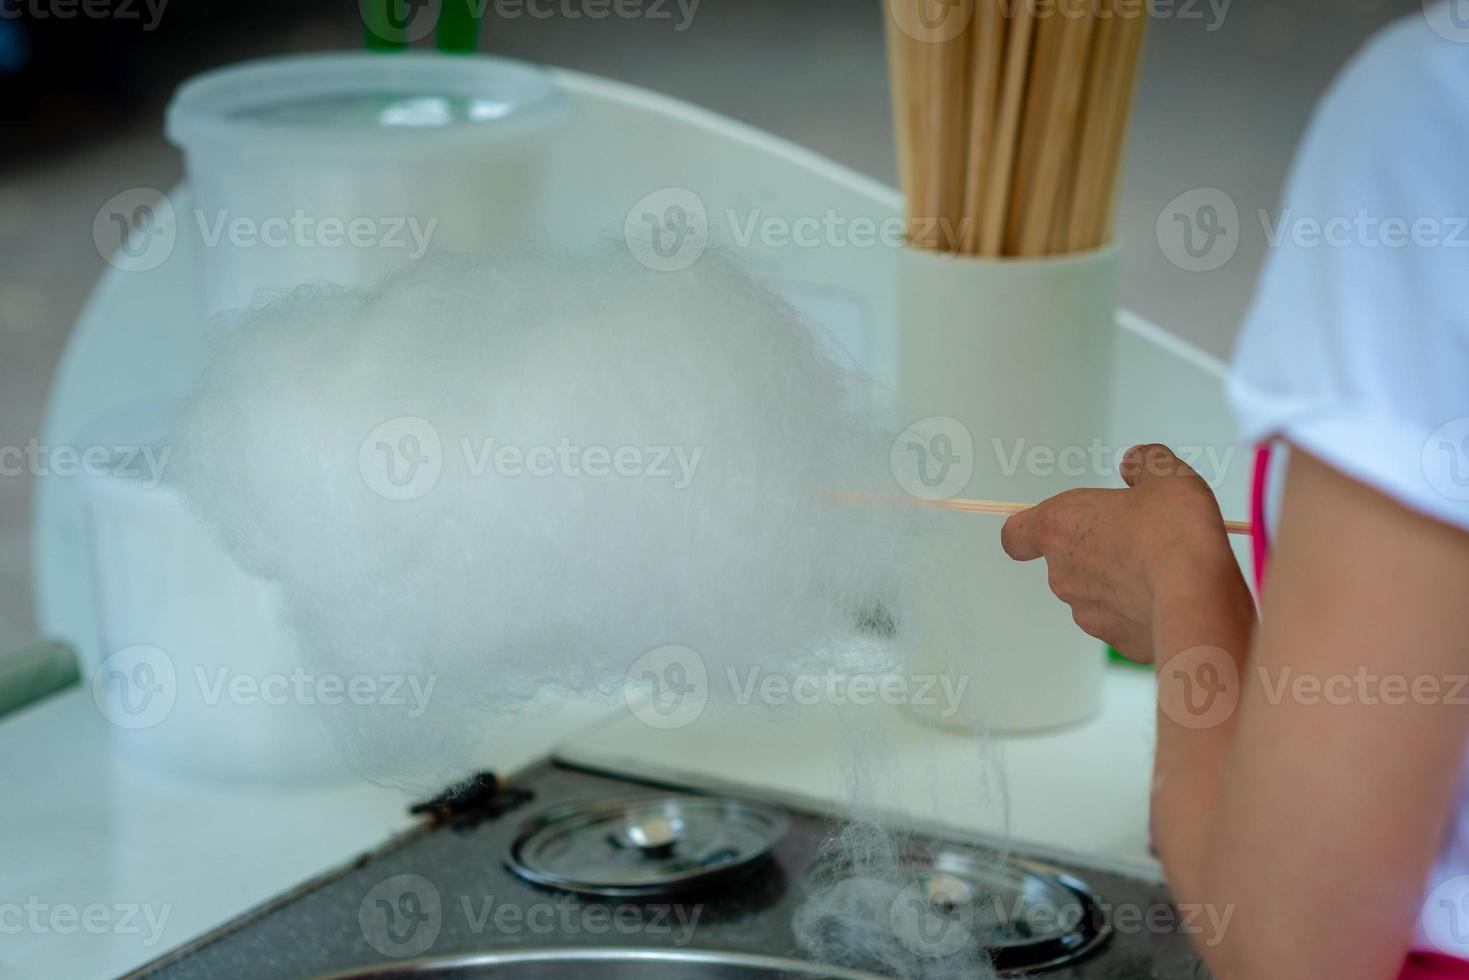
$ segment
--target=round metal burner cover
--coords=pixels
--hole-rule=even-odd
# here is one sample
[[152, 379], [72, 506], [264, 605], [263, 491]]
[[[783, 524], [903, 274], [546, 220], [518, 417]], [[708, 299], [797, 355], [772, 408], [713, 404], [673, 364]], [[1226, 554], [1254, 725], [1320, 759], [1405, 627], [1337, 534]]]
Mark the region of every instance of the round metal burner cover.
[[[1054, 867], [1021, 859], [1002, 860], [989, 853], [960, 846], [937, 844], [912, 850], [899, 858], [902, 909], [924, 934], [949, 935], [950, 924], [959, 924], [959, 945], [949, 953], [982, 952], [1001, 976], [1018, 976], [1059, 967], [1085, 957], [1104, 945], [1112, 930], [1100, 900], [1086, 884]], [[874, 935], [872, 948], [864, 948], [859, 940], [852, 949], [850, 965], [878, 971], [882, 936]], [[831, 858], [811, 870], [820, 879], [864, 874], [842, 858]], [[944, 955], [937, 948], [927, 951], [936, 957]]]
[[930, 852], [912, 853], [903, 862], [921, 891], [940, 913], [963, 915], [971, 924], [972, 933], [990, 957], [996, 969], [1006, 974], [1054, 968], [1088, 955], [1105, 942], [1111, 930], [1098, 897], [1084, 883], [1050, 866], [1018, 859], [1000, 862], [982, 853], [965, 848], [940, 846]]
[[624, 799], [578, 802], [555, 807], [529, 821], [507, 851], [506, 862], [517, 875], [532, 882], [582, 893], [615, 896], [663, 895], [702, 887], [755, 869], [785, 834], [788, 821], [776, 810], [754, 802], [685, 794], [663, 794]]

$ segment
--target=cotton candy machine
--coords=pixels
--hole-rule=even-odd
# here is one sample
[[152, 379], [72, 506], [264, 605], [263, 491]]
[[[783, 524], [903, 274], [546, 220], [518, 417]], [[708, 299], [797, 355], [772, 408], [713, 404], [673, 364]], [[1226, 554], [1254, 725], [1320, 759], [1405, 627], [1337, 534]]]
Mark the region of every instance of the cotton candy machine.
[[[827, 812], [743, 788], [733, 803], [688, 794], [692, 777], [660, 786], [550, 763], [519, 773], [511, 785], [529, 798], [497, 796], [487, 809], [426, 825], [253, 910], [133, 974], [161, 978], [381, 976], [883, 976], [857, 942], [847, 965], [811, 965], [791, 924], [833, 820]], [[334, 219], [368, 210], [392, 241], [398, 220], [439, 221], [436, 241], [450, 250], [479, 245], [475, 235], [542, 234], [568, 247], [584, 246], [661, 215], [674, 251], [639, 257], [652, 268], [686, 258], [672, 217], [698, 210], [755, 275], [804, 313], [850, 361], [890, 387], [898, 384], [906, 275], [902, 248], [837, 239], [800, 243], [777, 233], [835, 216], [841, 226], [901, 222], [897, 194], [797, 147], [675, 101], [597, 78], [476, 58], [454, 62], [452, 72], [476, 86], [511, 76], [545, 109], [532, 140], [433, 158], [471, 174], [460, 181], [385, 160], [383, 174], [359, 167], [364, 208], [333, 195], [348, 189], [328, 167], [312, 207]], [[282, 738], [279, 712], [255, 702], [205, 712], [198, 668], [246, 664], [253, 675], [282, 675], [258, 655], [291, 650], [277, 598], [265, 584], [236, 568], [165, 487], [149, 495], [169, 532], [125, 541], [104, 534], [114, 502], [50, 475], [37, 481], [34, 542], [39, 617], [45, 630], [76, 645], [87, 674], [104, 679], [148, 667], [180, 705], [143, 725], [112, 717], [117, 738], [176, 776], [281, 782], [304, 757], [305, 735]], [[217, 216], [207, 185], [170, 190], [135, 231], [152, 236], [117, 255], [74, 331], [54, 387], [43, 439], [50, 444], [136, 448], [148, 433], [95, 428], [94, 423], [136, 419], [135, 406], [178, 399], [196, 379], [212, 335], [204, 315], [241, 299], [240, 282], [221, 271], [240, 250], [261, 282], [282, 287], [323, 274], [318, 266], [288, 266], [270, 246], [207, 240]], [[904, 914], [918, 914], [939, 954], [951, 944], [986, 948], [1000, 970], [1072, 977], [1195, 977], [1200, 967], [1163, 887], [1146, 879], [1037, 851], [998, 864], [994, 841], [945, 837], [914, 850]], [[1092, 368], [1107, 379], [1108, 406], [1095, 419], [1099, 452], [1147, 440], [1233, 451], [1217, 363], [1124, 314]], [[1058, 615], [1039, 564], [1007, 569], [1027, 601], [1005, 604], [988, 592], [975, 599], [989, 612], [1020, 618]], [[1031, 420], [1019, 419], [979, 436], [973, 455], [1008, 459], [1041, 446]], [[1214, 473], [1226, 512], [1243, 512], [1244, 470], [1225, 457]], [[208, 923], [266, 892], [257, 881], [209, 909]], [[1011, 374], [1016, 387], [1056, 387], [1057, 377]], [[279, 190], [270, 174], [240, 164], [234, 175]], [[402, 55], [370, 66], [440, 70]], [[1119, 908], [1149, 926], [1122, 928], [1111, 913]], [[321, 169], [293, 153], [281, 167]], [[1018, 695], [1004, 701], [1022, 715], [1034, 708]], [[1101, 649], [1079, 634], [1071, 637], [1089, 657]], [[473, 187], [475, 206], [448, 191]], [[727, 768], [727, 761], [699, 759], [708, 772]]]
[[[823, 860], [817, 850], [833, 826], [833, 816], [757, 799], [704, 795], [546, 761], [499, 786], [433, 805], [425, 824], [347, 865], [266, 904], [133, 974], [136, 979], [174, 980], [247, 975], [256, 979], [434, 976], [476, 978], [682, 978], [834, 977], [861, 980], [892, 975], [856, 941], [842, 963], [813, 963], [792, 928], [793, 916]], [[923, 917], [914, 960], [942, 966], [945, 957], [983, 947], [1002, 976], [1045, 974], [1071, 978], [1191, 978], [1204, 975], [1187, 936], [1189, 927], [1159, 884], [1041, 853], [1002, 856], [992, 840], [941, 840], [915, 835], [903, 870], [912, 880], [894, 903], [893, 914]]]
[[[134, 187], [98, 213], [98, 245], [111, 264], [71, 336], [54, 384], [42, 441], [52, 446], [131, 451], [153, 439], [147, 427], [125, 426], [145, 406], [169, 405], [185, 395], [201, 369], [213, 330], [205, 316], [242, 302], [257, 288], [279, 289], [322, 278], [361, 284], [414, 260], [419, 243], [403, 229], [420, 228], [435, 248], [457, 251], [524, 236], [579, 247], [661, 220], [659, 246], [673, 251], [638, 258], [650, 267], [675, 269], [697, 260], [706, 243], [732, 249], [755, 276], [797, 307], [850, 362], [889, 387], [900, 386], [902, 323], [933, 311], [904, 312], [916, 295], [941, 304], [974, 340], [1014, 353], [1013, 317], [993, 309], [982, 319], [973, 297], [913, 277], [907, 249], [857, 229], [901, 227], [901, 200], [892, 190], [781, 140], [682, 103], [602, 79], [496, 59], [337, 55], [282, 59], [215, 72], [183, 89], [170, 116], [173, 136], [187, 149], [191, 185], [170, 190]], [[145, 646], [167, 676], [187, 679], [225, 662], [264, 676], [281, 672], [259, 652], [291, 649], [277, 598], [265, 584], [235, 568], [167, 487], [110, 479], [81, 482], [50, 475], [36, 480], [33, 542], [38, 618], [43, 630], [76, 648], [86, 675], [112, 676], [104, 661]], [[1234, 445], [1217, 362], [1126, 316], [1095, 325], [1096, 349], [1077, 361], [1106, 381], [1107, 407], [1075, 406], [1063, 372], [1022, 372], [1001, 358], [995, 403], [1065, 405], [1095, 430], [1095, 443], [1047, 434], [1035, 412], [1012, 413], [974, 436], [970, 462], [984, 466], [1065, 449], [1112, 453], [1141, 440], [1220, 449], [1223, 461], [1208, 472], [1227, 514], [1244, 512], [1246, 466], [1232, 464]], [[125, 731], [129, 752], [172, 771], [274, 781], [293, 774], [326, 779], [295, 747], [318, 737], [300, 725], [282, 749], [280, 712], [254, 704], [207, 711], [196, 684], [177, 683], [178, 709], [161, 722]], [[992, 547], [1012, 596], [992, 586], [975, 595], [987, 622], [1058, 623], [1065, 643], [1035, 633], [1025, 663], [1064, 647], [1095, 681], [1103, 653], [1049, 597], [1042, 565], [1014, 566]], [[1052, 715], [1014, 683], [996, 707], [996, 723], [1036, 728], [1086, 714], [1081, 708]], [[1028, 474], [1028, 462], [1005, 487], [1013, 500], [1035, 499], [1065, 487]], [[332, 243], [272, 238], [281, 227], [320, 231], [333, 228]], [[675, 217], [702, 214], [711, 230], [690, 244]], [[364, 223], [380, 232], [359, 247], [335, 229]], [[1050, 350], [1080, 350], [1034, 328]], [[975, 521], [967, 532], [992, 537], [997, 522]], [[791, 236], [814, 223], [847, 231]], [[1105, 482], [1106, 468], [1082, 482]], [[946, 265], [922, 274], [943, 279]]]

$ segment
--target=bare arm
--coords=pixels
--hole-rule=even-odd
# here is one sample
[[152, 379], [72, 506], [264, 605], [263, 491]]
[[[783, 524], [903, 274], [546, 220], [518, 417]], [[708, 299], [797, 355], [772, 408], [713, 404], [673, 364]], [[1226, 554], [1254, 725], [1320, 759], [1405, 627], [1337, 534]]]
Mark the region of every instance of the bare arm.
[[[1408, 510], [1299, 451], [1293, 455], [1281, 525], [1263, 603], [1263, 627], [1251, 641], [1251, 614], [1241, 606], [1242, 579], [1211, 529], [1219, 515], [1182, 463], [1171, 476], [1144, 475], [1130, 491], [1093, 491], [1057, 498], [1006, 529], [1006, 549], [1019, 558], [1047, 556], [1058, 595], [1085, 610], [1093, 632], [1158, 663], [1160, 704], [1153, 809], [1158, 848], [1178, 903], [1208, 906], [1223, 933], [1196, 937], [1220, 980], [1313, 977], [1373, 980], [1394, 977], [1407, 951], [1428, 870], [1442, 842], [1469, 740], [1469, 692], [1455, 686], [1469, 671], [1469, 536]], [[1101, 590], [1080, 571], [1111, 565], [1147, 583], [1147, 588]]]

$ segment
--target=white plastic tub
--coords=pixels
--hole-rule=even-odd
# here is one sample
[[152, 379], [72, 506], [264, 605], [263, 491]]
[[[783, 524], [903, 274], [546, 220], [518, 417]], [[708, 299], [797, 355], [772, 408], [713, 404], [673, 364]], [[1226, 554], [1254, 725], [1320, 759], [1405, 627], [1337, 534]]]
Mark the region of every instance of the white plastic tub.
[[71, 483], [84, 516], [98, 631], [93, 642], [97, 659], [83, 672], [100, 714], [112, 727], [115, 743], [136, 762], [157, 770], [203, 779], [311, 783], [348, 776], [323, 724], [317, 702], [336, 683], [309, 672], [282, 617], [283, 609], [274, 586], [239, 570], [167, 482], [169, 405], [155, 404], [122, 411], [82, 431], [76, 445], [110, 462], [77, 474]]
[[184, 151], [191, 200], [178, 214], [201, 259], [205, 311], [210, 314], [245, 306], [260, 289], [277, 289], [314, 279], [368, 286], [384, 274], [434, 249], [469, 250], [525, 233], [536, 217], [546, 140], [566, 111], [565, 99], [545, 69], [504, 59], [346, 53], [267, 59], [208, 72], [181, 86], [167, 112], [167, 136]]

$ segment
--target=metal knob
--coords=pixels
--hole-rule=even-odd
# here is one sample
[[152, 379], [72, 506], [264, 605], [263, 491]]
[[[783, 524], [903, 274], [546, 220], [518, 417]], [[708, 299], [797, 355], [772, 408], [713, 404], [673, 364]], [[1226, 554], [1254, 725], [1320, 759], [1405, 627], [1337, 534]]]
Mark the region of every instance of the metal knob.
[[663, 816], [647, 816], [627, 824], [610, 838], [617, 847], [637, 850], [646, 859], [659, 859], [671, 856], [682, 836], [683, 823], [680, 819]]
[[948, 915], [962, 914], [973, 905], [975, 896], [973, 886], [962, 878], [947, 873], [931, 873], [923, 876], [919, 881], [923, 896], [935, 910]]

